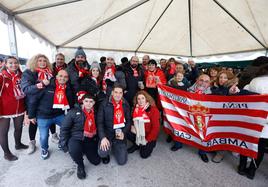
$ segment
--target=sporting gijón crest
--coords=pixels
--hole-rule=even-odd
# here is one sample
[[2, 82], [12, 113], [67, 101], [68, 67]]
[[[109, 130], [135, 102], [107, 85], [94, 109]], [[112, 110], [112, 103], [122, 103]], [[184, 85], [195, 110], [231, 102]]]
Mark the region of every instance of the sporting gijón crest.
[[208, 114], [210, 109], [202, 105], [198, 102], [197, 104], [190, 106], [189, 107], [189, 112], [187, 112], [188, 114], [189, 119], [190, 119], [189, 124], [192, 129], [198, 134], [202, 141], [206, 139], [206, 135], [207, 127], [208, 123], [212, 116], [213, 115]]

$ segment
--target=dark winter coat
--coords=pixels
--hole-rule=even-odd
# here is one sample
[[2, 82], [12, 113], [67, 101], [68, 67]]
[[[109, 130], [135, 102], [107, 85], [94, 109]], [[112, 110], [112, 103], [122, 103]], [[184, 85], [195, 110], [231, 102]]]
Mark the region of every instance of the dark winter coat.
[[[76, 140], [83, 140], [84, 138], [84, 125], [86, 118], [86, 117], [82, 109], [79, 105], [77, 105], [72, 109], [71, 109], [65, 117], [61, 125], [60, 134], [60, 143], [61, 147], [65, 147], [68, 145], [68, 141], [71, 137], [72, 138]], [[95, 122], [96, 120], [96, 111], [95, 113]]]
[[[98, 133], [100, 140], [105, 137], [109, 139], [111, 142], [115, 137], [115, 130], [113, 129], [114, 123], [113, 125], [114, 115], [114, 107], [112, 103], [112, 96], [109, 96], [111, 97], [105, 99], [100, 105], [98, 110], [97, 119], [97, 127]], [[125, 119], [125, 126], [122, 130], [125, 136], [126, 139], [126, 133], [130, 130], [131, 122], [131, 118], [130, 109], [129, 105], [125, 99], [123, 99], [123, 107]]]

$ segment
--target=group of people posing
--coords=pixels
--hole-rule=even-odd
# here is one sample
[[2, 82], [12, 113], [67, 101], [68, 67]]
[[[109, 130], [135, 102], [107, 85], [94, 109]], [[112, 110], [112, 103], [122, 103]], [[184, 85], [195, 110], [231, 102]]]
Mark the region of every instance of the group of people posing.
[[[18, 59], [12, 56], [6, 58], [1, 68], [0, 77], [0, 142], [6, 160], [13, 161], [19, 158], [10, 152], [8, 141], [8, 133], [11, 119], [13, 119], [14, 127], [15, 149], [27, 149], [29, 155], [34, 153], [36, 148], [35, 136], [38, 128], [40, 136], [41, 158], [46, 160], [49, 156], [49, 130], [52, 135], [52, 140], [63, 152], [68, 152], [77, 165], [77, 175], [80, 180], [86, 177], [83, 156], [85, 155], [92, 164], [97, 165], [101, 162], [109, 164], [111, 151], [118, 164], [123, 165], [127, 163], [128, 154], [139, 150], [140, 156], [145, 159], [151, 155], [155, 147], [160, 129], [160, 121], [162, 113], [162, 109], [157, 89], [157, 84], [166, 84], [174, 88], [201, 94], [229, 95], [234, 94], [251, 94], [258, 91], [251, 92], [237, 87], [238, 79], [232, 69], [216, 68], [211, 68], [207, 73], [201, 72], [197, 69], [196, 64], [190, 59], [187, 65], [177, 61], [173, 58], [160, 60], [160, 67], [157, 66], [157, 62], [145, 54], [140, 65], [138, 56], [132, 56], [130, 60], [122, 58], [122, 64], [116, 65], [112, 55], [100, 59], [100, 63], [94, 61], [90, 65], [87, 61], [85, 52], [79, 46], [74, 57], [67, 65], [65, 61], [65, 57], [62, 53], [58, 53], [55, 58], [55, 62], [51, 64], [45, 55], [37, 54], [27, 61], [27, 70], [21, 72]], [[238, 173], [253, 179], [256, 170], [262, 160], [265, 147], [266, 138], [264, 137], [257, 161], [258, 165], [246, 167], [245, 157], [241, 157]], [[29, 145], [25, 145], [21, 141], [23, 122], [29, 125]], [[224, 152], [219, 150], [211, 160], [217, 163], [223, 159]], [[208, 162], [209, 160], [205, 151], [199, 149], [198, 153], [202, 161]], [[182, 148], [182, 143], [175, 141], [170, 150], [176, 151]], [[266, 57], [260, 57], [259, 61], [267, 61]], [[59, 137], [56, 128], [57, 124], [60, 128]], [[173, 139], [169, 136], [166, 141], [170, 143]], [[266, 76], [268, 72], [258, 72]], [[132, 144], [128, 148], [127, 139]]]

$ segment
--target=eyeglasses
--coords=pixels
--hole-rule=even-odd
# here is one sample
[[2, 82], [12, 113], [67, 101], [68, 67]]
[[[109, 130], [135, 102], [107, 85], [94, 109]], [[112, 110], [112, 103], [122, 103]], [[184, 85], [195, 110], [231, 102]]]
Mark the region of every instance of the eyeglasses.
[[211, 83], [210, 82], [209, 80], [199, 79], [199, 82], [207, 83]]

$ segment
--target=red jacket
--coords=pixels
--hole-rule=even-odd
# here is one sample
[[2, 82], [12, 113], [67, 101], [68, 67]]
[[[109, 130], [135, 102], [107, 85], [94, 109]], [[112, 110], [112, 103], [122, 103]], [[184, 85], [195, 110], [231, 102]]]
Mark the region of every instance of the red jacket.
[[151, 106], [147, 112], [148, 118], [149, 116], [150, 121], [149, 123], [145, 123], [145, 137], [148, 142], [155, 141], [156, 141], [160, 130], [160, 115], [159, 111], [156, 106]]
[[[0, 73], [0, 116], [16, 117], [21, 114], [24, 113], [25, 109], [24, 98], [18, 99], [17, 100], [14, 94], [12, 79], [12, 76], [4, 70]], [[23, 73], [19, 72], [18, 81], [17, 79], [17, 84], [20, 84], [21, 76], [21, 74]]]
[[150, 72], [149, 70], [145, 71], [144, 75], [145, 77], [145, 81], [146, 87], [151, 88], [156, 88], [156, 82], [154, 78], [154, 77], [158, 77], [160, 81], [159, 85], [160, 84], [166, 84], [167, 82], [164, 72], [158, 67], [157, 67], [155, 72]]

